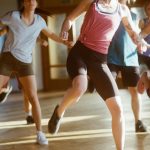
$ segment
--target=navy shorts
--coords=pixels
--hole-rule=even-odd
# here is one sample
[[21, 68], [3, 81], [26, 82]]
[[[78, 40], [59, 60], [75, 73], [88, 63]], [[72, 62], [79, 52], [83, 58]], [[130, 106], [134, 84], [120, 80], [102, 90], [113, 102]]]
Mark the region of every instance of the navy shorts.
[[145, 64], [148, 68], [149, 70], [150, 68], [150, 57], [143, 55], [140, 54], [138, 55], [139, 59], [139, 63], [141, 64]]
[[127, 87], [136, 87], [140, 76], [139, 75], [139, 67], [131, 66], [121, 66], [113, 64], [108, 64], [108, 66], [115, 80], [119, 72], [121, 72], [122, 80], [124, 86]]

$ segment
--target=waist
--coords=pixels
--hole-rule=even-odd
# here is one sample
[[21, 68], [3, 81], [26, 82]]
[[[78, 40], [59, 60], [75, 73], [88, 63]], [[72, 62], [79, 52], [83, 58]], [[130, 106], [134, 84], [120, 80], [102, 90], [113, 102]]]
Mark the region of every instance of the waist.
[[94, 51], [99, 52], [97, 53], [108, 54], [108, 49], [110, 44], [110, 40], [101, 39], [97, 40], [91, 38], [93, 37], [89, 38], [85, 37], [87, 36], [80, 36], [79, 39], [79, 41], [87, 47]]

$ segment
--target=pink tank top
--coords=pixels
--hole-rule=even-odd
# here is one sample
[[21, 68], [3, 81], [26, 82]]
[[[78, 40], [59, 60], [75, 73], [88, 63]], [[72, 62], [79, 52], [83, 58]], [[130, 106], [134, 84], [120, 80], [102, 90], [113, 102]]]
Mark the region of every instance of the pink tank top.
[[107, 54], [108, 52], [108, 48], [113, 37], [115, 33], [119, 26], [121, 20], [121, 16], [119, 12], [120, 8], [120, 4], [118, 4], [118, 8], [117, 9], [114, 13], [110, 14], [105, 13], [101, 12], [98, 9], [97, 2], [94, 2], [90, 7], [86, 14], [81, 30], [80, 36], [79, 37], [79, 41], [82, 43], [87, 47], [93, 50], [103, 54]]

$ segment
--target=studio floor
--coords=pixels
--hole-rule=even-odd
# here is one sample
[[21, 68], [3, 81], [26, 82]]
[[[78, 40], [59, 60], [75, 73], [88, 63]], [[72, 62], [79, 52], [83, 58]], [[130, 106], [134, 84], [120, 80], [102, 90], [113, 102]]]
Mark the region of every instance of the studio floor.
[[[111, 126], [111, 117], [104, 103], [98, 95], [97, 93], [89, 94], [91, 93], [86, 93], [81, 99], [78, 103], [70, 107], [66, 112], [59, 131], [57, 135], [51, 135], [48, 133], [47, 126], [48, 121], [55, 107], [61, 100], [63, 96], [64, 92], [42, 93], [38, 93], [41, 106], [43, 119], [42, 120], [43, 129], [46, 134], [49, 142], [49, 146], [41, 146], [35, 143], [36, 139], [35, 132], [35, 125], [27, 125], [25, 119], [25, 115], [23, 105], [23, 99], [22, 94], [18, 93], [9, 95], [8, 99], [5, 103], [0, 105], [0, 150], [115, 150], [115, 145], [112, 137]], [[127, 90], [120, 90], [120, 94], [122, 98], [122, 101], [125, 115], [126, 127], [126, 131], [125, 150], [150, 150], [150, 99], [146, 95], [142, 95], [142, 119], [148, 128], [149, 132], [145, 133], [140, 133], [136, 134], [135, 131], [133, 114], [132, 114], [130, 102], [130, 98], [129, 94]]]

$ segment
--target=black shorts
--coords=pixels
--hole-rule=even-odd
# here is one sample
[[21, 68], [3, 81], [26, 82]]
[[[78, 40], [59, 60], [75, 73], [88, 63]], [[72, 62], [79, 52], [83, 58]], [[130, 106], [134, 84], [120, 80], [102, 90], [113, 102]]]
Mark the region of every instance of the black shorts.
[[139, 67], [129, 66], [121, 66], [113, 64], [108, 64], [108, 66], [115, 80], [119, 72], [121, 72], [122, 80], [124, 86], [127, 87], [136, 87], [139, 79]]
[[78, 75], [81, 75], [82, 73], [80, 71], [81, 68], [87, 71], [88, 76], [89, 74], [90, 79], [93, 83], [97, 91], [104, 100], [105, 100], [112, 97], [117, 96], [119, 95], [118, 88], [114, 79], [107, 65], [107, 55], [102, 54], [92, 50], [83, 45], [79, 40], [71, 50], [68, 56], [67, 63], [67, 70], [71, 79], [72, 79]]
[[150, 68], [150, 57], [143, 55], [139, 54], [138, 56], [140, 65], [141, 64], [145, 64], [148, 68], [149, 70]]
[[13, 72], [17, 74], [18, 77], [22, 77], [32, 75], [34, 75], [32, 67], [32, 64], [30, 63], [24, 63], [18, 60], [9, 52], [3, 52], [0, 57], [0, 75], [8, 76], [12, 76], [11, 75]]

